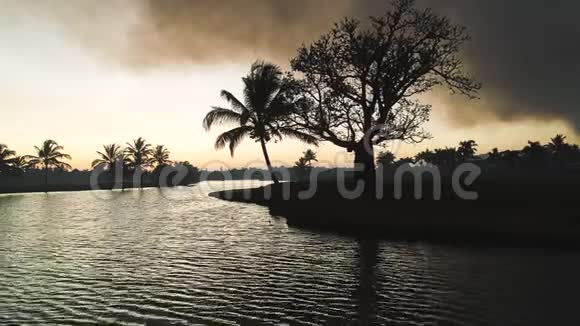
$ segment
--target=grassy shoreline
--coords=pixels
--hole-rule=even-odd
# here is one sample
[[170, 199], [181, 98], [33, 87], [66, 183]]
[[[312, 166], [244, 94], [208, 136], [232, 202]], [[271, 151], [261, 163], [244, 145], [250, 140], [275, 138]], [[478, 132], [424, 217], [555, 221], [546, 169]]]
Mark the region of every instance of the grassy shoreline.
[[[417, 200], [407, 196], [400, 200], [393, 199], [392, 192], [385, 191], [385, 199], [378, 200], [371, 195], [352, 200], [343, 199], [338, 193], [335, 185], [328, 183], [318, 185], [318, 192], [312, 199], [298, 200], [298, 193], [309, 186], [305, 183], [290, 183], [290, 197], [287, 201], [282, 197], [284, 185], [272, 185], [264, 187], [210, 193], [212, 197], [230, 201], [252, 203], [268, 207], [272, 214], [286, 218], [289, 226], [324, 231], [339, 232], [357, 236], [370, 235], [412, 241], [431, 241], [449, 243], [486, 243], [516, 246], [551, 247], [569, 247], [580, 248], [580, 214], [576, 198], [577, 177], [565, 180], [488, 180], [475, 185], [481, 197], [474, 201], [461, 200], [450, 194], [450, 189], [444, 187], [442, 200], [425, 199]], [[423, 189], [430, 189], [431, 184], [425, 183]], [[407, 183], [403, 189], [413, 188]], [[264, 196], [270, 192], [271, 198]]]

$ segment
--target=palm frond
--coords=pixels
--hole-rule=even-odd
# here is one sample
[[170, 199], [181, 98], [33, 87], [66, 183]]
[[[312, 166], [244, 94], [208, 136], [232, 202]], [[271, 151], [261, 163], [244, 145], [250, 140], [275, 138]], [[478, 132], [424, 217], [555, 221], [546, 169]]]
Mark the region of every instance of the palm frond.
[[248, 110], [244, 104], [236, 98], [233, 94], [226, 90], [222, 90], [220, 94], [221, 97], [229, 103], [236, 112], [241, 113]]
[[68, 164], [59, 160], [66, 159], [70, 160], [73, 158], [68, 154], [61, 152], [65, 149], [55, 141], [50, 139], [45, 141], [40, 147], [34, 146], [37, 155], [27, 156], [23, 157], [29, 161], [30, 166], [41, 166], [41, 165], [45, 168], [54, 167], [58, 167], [64, 169], [71, 168], [69, 164]]
[[288, 128], [278, 128], [277, 132], [282, 135], [291, 138], [296, 139], [303, 142], [307, 144], [316, 145], [318, 145], [318, 139], [315, 137], [306, 133], [298, 131]]
[[64, 162], [58, 162], [53, 165], [62, 170], [71, 170], [72, 168], [73, 167], [69, 164]]
[[249, 135], [253, 128], [248, 126], [243, 126], [228, 131], [223, 133], [217, 137], [215, 144], [215, 149], [221, 149], [225, 147], [228, 143], [231, 155], [233, 158], [235, 149], [239, 144], [243, 138]]
[[273, 64], [260, 61], [255, 61], [251, 68], [250, 74], [242, 79], [244, 83], [244, 94], [245, 102], [259, 115], [265, 115], [270, 103], [277, 95], [282, 86], [282, 73], [279, 67]]
[[107, 162], [101, 159], [97, 159], [95, 160], [91, 163], [91, 167], [94, 168], [104, 165], [108, 164], [107, 163]]
[[270, 105], [270, 109], [268, 113], [268, 119], [272, 121], [276, 121], [281, 119], [287, 117], [296, 111], [296, 106], [292, 103], [286, 101], [281, 97], [277, 97]]
[[212, 109], [206, 116], [203, 121], [203, 125], [204, 129], [209, 130], [216, 123], [220, 124], [229, 123], [241, 123], [243, 119], [241, 114], [232, 110], [219, 107], [212, 107]]
[[8, 149], [8, 148], [6, 145], [2, 144], [0, 144], [0, 158], [3, 159], [8, 159], [8, 158], [16, 155], [16, 152], [12, 150]]

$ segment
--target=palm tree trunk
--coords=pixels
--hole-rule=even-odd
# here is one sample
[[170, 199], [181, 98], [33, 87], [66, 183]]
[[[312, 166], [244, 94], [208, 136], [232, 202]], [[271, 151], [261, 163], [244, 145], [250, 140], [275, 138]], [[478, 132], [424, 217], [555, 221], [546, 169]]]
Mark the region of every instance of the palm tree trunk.
[[45, 193], [48, 193], [48, 169], [47, 165], [44, 166], [45, 182]]
[[278, 178], [274, 175], [273, 170], [273, 168], [270, 160], [269, 155], [267, 151], [266, 144], [263, 138], [260, 138], [260, 142], [264, 157], [266, 164], [271, 176], [272, 181], [276, 184], [280, 183], [279, 182]]

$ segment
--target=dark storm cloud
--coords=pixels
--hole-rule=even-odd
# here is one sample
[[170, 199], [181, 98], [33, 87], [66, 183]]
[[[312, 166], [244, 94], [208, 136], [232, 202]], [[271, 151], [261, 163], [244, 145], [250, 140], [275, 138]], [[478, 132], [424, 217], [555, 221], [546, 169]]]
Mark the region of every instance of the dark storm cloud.
[[548, 2], [518, 0], [504, 1], [496, 0], [480, 1], [441, 0], [423, 2], [434, 5], [438, 11], [448, 14], [459, 23], [468, 27], [473, 40], [466, 46], [465, 57], [467, 63], [484, 85], [480, 101], [464, 105], [456, 98], [450, 99], [459, 118], [476, 123], [481, 115], [479, 111], [492, 112], [502, 119], [530, 118], [535, 119], [563, 119], [569, 121], [576, 129], [580, 131], [580, 20], [578, 16], [580, 3], [572, 1], [562, 0]]
[[274, 60], [286, 61], [301, 43], [309, 41], [331, 27], [333, 22], [350, 12], [356, 0], [296, 0], [292, 1], [258, 0], [247, 1], [227, 0], [197, 1], [183, 0], [162, 1], [158, 0], [146, 0], [137, 3], [140, 8], [141, 20], [131, 32], [133, 36], [131, 44], [136, 51], [130, 53], [133, 63], [145, 65], [193, 61], [225, 61], [269, 56]]
[[[457, 23], [467, 26], [473, 39], [465, 48], [465, 62], [484, 85], [480, 101], [467, 103], [456, 97], [450, 97], [448, 101], [454, 111], [453, 115], [463, 122], [477, 122], [491, 113], [502, 119], [531, 118], [566, 119], [580, 130], [580, 20], [577, 16], [580, 9], [580, 3], [566, 0], [550, 1], [504, 0], [420, 0], [419, 5], [432, 7], [438, 12], [452, 17]], [[343, 16], [363, 16], [382, 13], [386, 6], [386, 0], [317, 0], [280, 1], [266, 0], [242, 1], [199, 1], [177, 0], [169, 1], [147, 0], [143, 8], [143, 30], [136, 29], [135, 48], [139, 50], [133, 57], [143, 64], [201, 60], [205, 61], [226, 60], [255, 57], [270, 57], [281, 62], [287, 60], [301, 43], [310, 41], [328, 29], [332, 22]]]
[[[379, 0], [168, 0], [104, 0], [97, 3], [89, 0], [68, 1], [62, 0], [28, 1], [9, 3], [50, 4], [35, 12], [57, 12], [80, 38], [82, 44], [130, 67], [144, 67], [194, 63], [250, 62], [259, 57], [286, 65], [300, 44], [312, 41], [331, 27], [332, 23], [345, 16], [364, 17], [370, 15], [380, 15], [387, 6], [387, 1]], [[490, 117], [505, 119], [566, 119], [580, 131], [580, 20], [577, 16], [580, 10], [580, 3], [568, 0], [540, 1], [530, 0], [418, 0], [421, 6], [428, 6], [467, 27], [473, 39], [465, 48], [464, 56], [466, 64], [484, 85], [480, 100], [466, 103], [459, 97], [444, 97], [454, 117], [461, 123], [477, 123]]]

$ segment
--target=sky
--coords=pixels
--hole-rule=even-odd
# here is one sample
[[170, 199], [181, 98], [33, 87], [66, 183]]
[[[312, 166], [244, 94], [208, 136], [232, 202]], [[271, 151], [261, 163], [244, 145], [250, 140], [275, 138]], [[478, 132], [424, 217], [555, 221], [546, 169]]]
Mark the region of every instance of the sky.
[[[299, 0], [290, 2], [270, 0], [240, 1], [80, 0], [0, 0], [0, 141], [21, 154], [28, 154], [45, 139], [55, 139], [73, 156], [72, 167], [86, 169], [102, 145], [115, 142], [122, 144], [141, 136], [153, 144], [163, 144], [170, 148], [174, 160], [189, 161], [201, 168], [263, 166], [260, 147], [251, 140], [244, 141], [232, 159], [228, 150], [215, 151], [212, 145], [221, 128], [207, 132], [200, 126], [203, 118], [212, 105], [225, 105], [218, 95], [223, 88], [241, 96], [241, 80], [255, 59], [266, 59], [287, 68], [289, 60], [301, 44], [310, 42], [329, 29], [341, 16], [365, 17], [388, 8], [386, 2], [379, 0]], [[547, 8], [538, 1], [419, 0], [419, 6], [427, 6], [467, 27], [472, 37], [463, 54], [466, 65], [484, 85], [479, 100], [469, 101], [440, 92], [425, 95], [423, 101], [433, 105], [432, 119], [426, 127], [435, 138], [418, 145], [389, 144], [388, 148], [402, 158], [428, 148], [455, 146], [460, 140], [475, 139], [480, 145], [480, 153], [496, 147], [501, 149], [522, 148], [529, 139], [546, 142], [557, 133], [565, 133], [570, 141], [579, 141], [580, 119], [580, 63], [580, 20], [575, 16], [580, 6], [572, 1], [553, 1]], [[287, 140], [270, 146], [275, 165], [292, 165], [307, 146]], [[328, 143], [318, 149], [321, 165], [343, 165], [353, 159], [342, 150]]]

